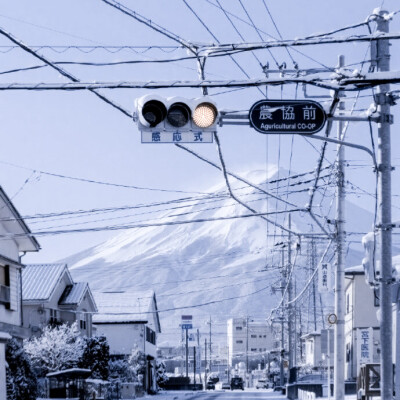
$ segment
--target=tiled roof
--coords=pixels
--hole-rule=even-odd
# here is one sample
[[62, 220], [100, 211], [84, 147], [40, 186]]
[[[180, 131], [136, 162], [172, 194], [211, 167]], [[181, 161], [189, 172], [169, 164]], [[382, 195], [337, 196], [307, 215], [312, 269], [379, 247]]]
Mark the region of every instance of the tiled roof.
[[93, 315], [93, 323], [111, 323], [134, 322], [148, 322], [152, 317], [152, 304], [154, 297], [154, 291], [147, 291], [145, 292], [93, 292], [96, 304], [98, 308], [98, 314]]
[[[31, 264], [22, 269], [22, 295], [23, 301], [41, 301], [48, 300], [61, 276], [67, 268], [65, 264]], [[67, 272], [69, 274], [68, 269]]]
[[59, 301], [60, 306], [61, 305], [79, 305], [83, 298], [88, 288], [88, 284], [85, 282], [78, 282], [80, 283], [75, 283], [72, 285], [68, 285], [64, 291]]

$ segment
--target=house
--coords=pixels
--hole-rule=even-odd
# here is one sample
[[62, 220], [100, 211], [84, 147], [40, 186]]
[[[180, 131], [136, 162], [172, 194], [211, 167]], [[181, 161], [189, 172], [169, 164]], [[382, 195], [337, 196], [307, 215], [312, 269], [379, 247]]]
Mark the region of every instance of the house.
[[[331, 361], [331, 365], [333, 365], [334, 355], [334, 333], [333, 329], [323, 329], [319, 332], [314, 332], [306, 334], [301, 337], [305, 344], [304, 359], [305, 364], [310, 366], [313, 368], [323, 367], [327, 367], [327, 355], [329, 354]], [[328, 339], [329, 341], [329, 352], [328, 349]]]
[[11, 337], [24, 338], [24, 330], [22, 326], [21, 277], [21, 271], [23, 267], [20, 260], [21, 254], [28, 252], [38, 251], [40, 247], [38, 243], [6, 194], [0, 186], [0, 298], [0, 399], [5, 399], [6, 378], [5, 346], [6, 341]]
[[156, 374], [155, 374], [157, 350], [156, 351], [157, 334], [161, 333], [161, 329], [155, 293], [152, 291], [144, 292], [94, 292], [94, 296], [99, 310], [98, 314], [93, 316], [93, 322], [99, 335], [103, 335], [106, 337], [110, 347], [110, 355], [114, 358], [123, 358], [127, 357], [131, 354], [133, 349], [137, 348], [145, 354], [146, 360], [146, 369], [143, 384], [145, 390], [148, 391], [156, 390]]
[[60, 263], [58, 264], [31, 264], [26, 266], [22, 273], [23, 326], [29, 329], [30, 335], [37, 335], [41, 332], [41, 327], [48, 324], [71, 323], [78, 321], [80, 329], [83, 335], [90, 337], [93, 333], [92, 328], [92, 314], [98, 311], [88, 284], [85, 282], [74, 282], [66, 264]]
[[345, 269], [346, 286], [345, 287], [345, 347], [346, 351], [345, 360], [345, 378], [348, 380], [355, 380], [358, 375], [360, 365], [364, 363], [379, 363], [380, 341], [379, 320], [378, 322], [377, 312], [379, 308], [379, 297], [377, 289], [371, 288], [367, 282], [362, 265]]
[[263, 322], [254, 321], [248, 318], [232, 318], [227, 321], [227, 332], [228, 348], [229, 352], [228, 357], [228, 362], [231, 367], [232, 365], [233, 358], [242, 357], [247, 355], [251, 357], [260, 357], [270, 351], [276, 349], [280, 346], [279, 341], [275, 340], [275, 335], [272, 326]]

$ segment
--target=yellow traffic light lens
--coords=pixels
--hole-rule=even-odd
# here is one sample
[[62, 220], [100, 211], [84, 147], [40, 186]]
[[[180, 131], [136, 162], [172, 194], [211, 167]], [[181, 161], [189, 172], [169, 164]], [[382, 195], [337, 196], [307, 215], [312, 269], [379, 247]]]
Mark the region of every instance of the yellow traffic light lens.
[[168, 110], [167, 119], [167, 120], [173, 127], [180, 128], [184, 126], [189, 122], [191, 114], [191, 112], [189, 108], [186, 104], [182, 103], [173, 103]]
[[210, 103], [200, 103], [196, 108], [194, 112], [193, 119], [193, 123], [194, 121], [195, 125], [201, 128], [207, 128], [214, 124], [217, 116], [217, 111], [214, 105]]

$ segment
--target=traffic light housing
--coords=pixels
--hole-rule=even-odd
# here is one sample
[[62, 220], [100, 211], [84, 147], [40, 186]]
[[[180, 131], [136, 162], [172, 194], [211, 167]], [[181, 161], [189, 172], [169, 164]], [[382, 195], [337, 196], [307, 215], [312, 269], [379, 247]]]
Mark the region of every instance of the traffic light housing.
[[211, 133], [216, 131], [219, 117], [218, 109], [214, 101], [206, 96], [193, 99], [189, 99], [181, 97], [173, 97], [165, 98], [156, 94], [148, 94], [135, 100], [135, 107], [134, 120], [138, 122], [138, 127], [141, 132], [149, 132], [162, 134], [166, 132], [178, 133], [191, 132], [198, 135], [207, 132]]

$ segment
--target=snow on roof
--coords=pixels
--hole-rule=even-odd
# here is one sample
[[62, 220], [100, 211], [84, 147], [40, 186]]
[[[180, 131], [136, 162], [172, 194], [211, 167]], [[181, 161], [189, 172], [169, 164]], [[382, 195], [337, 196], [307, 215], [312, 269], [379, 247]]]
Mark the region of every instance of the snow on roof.
[[66, 271], [70, 277], [66, 264], [58, 263], [60, 264], [31, 264], [26, 266], [22, 271], [22, 295], [23, 301], [43, 301], [49, 299], [62, 274]]
[[88, 288], [88, 284], [85, 282], [78, 282], [80, 283], [75, 283], [72, 285], [68, 285], [64, 291], [59, 301], [60, 306], [61, 305], [76, 305], [80, 304]]
[[364, 269], [362, 265], [359, 265], [355, 266], [349, 267], [345, 269], [345, 274], [364, 274]]
[[153, 310], [153, 303], [155, 295], [153, 291], [148, 291], [144, 292], [93, 292], [96, 304], [99, 312], [93, 316], [93, 323], [111, 323], [134, 322], [147, 322], [152, 318]]

